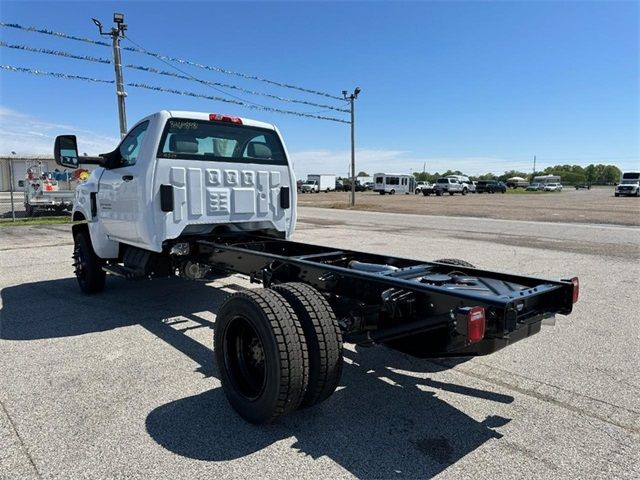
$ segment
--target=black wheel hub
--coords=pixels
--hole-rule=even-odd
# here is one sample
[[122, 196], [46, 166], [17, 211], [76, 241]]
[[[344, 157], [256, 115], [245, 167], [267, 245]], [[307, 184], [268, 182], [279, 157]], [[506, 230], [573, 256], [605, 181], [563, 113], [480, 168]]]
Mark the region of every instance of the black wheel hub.
[[254, 399], [260, 396], [266, 384], [266, 363], [263, 344], [257, 332], [251, 323], [245, 318], [240, 316], [233, 319], [227, 326], [223, 339], [224, 346], [225, 366], [237, 392], [248, 399]]

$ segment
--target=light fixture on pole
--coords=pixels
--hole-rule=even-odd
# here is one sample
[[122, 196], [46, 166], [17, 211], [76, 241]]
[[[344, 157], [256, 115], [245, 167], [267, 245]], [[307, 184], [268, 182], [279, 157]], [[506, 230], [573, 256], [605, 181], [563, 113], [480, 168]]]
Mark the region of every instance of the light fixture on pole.
[[127, 29], [127, 25], [124, 22], [124, 14], [120, 13], [114, 13], [113, 18], [115, 25], [110, 32], [104, 32], [102, 24], [98, 19], [92, 18], [93, 23], [97, 26], [101, 35], [111, 37], [113, 46], [113, 61], [115, 70], [116, 84], [116, 91], [118, 102], [119, 123], [120, 133], [122, 138], [126, 135], [127, 129], [125, 102], [126, 93], [124, 90], [124, 85], [120, 47], [120, 40], [124, 37], [124, 33]]
[[355, 166], [355, 116], [354, 103], [361, 91], [360, 87], [356, 87], [350, 96], [346, 90], [342, 90], [343, 97], [350, 102], [350, 107], [351, 141], [351, 206], [355, 206], [355, 183], [356, 179]]

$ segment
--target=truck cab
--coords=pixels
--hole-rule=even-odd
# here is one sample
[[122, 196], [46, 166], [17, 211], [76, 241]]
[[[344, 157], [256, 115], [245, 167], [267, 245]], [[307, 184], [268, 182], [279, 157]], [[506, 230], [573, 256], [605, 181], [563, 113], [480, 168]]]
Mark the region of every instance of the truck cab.
[[[142, 119], [133, 126], [114, 151], [100, 156], [100, 166], [93, 171], [88, 181], [78, 186], [75, 194], [73, 220], [86, 220], [95, 252], [102, 259], [118, 258], [124, 247], [129, 246], [152, 252], [162, 252], [167, 244], [183, 236], [208, 234], [217, 229], [258, 232], [286, 239], [294, 232], [296, 218], [296, 182], [284, 143], [276, 127], [270, 124], [244, 118], [215, 114], [179, 111], [160, 111]], [[79, 159], [75, 136], [62, 136], [56, 141], [55, 158], [63, 166], [77, 167]]]
[[620, 182], [615, 188], [614, 195], [615, 197], [624, 196], [640, 196], [640, 172], [626, 172], [622, 173]]

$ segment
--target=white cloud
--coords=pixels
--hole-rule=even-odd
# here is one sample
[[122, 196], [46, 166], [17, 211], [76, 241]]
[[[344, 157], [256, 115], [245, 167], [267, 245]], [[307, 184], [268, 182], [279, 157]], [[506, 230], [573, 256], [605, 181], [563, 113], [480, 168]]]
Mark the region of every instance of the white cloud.
[[[425, 157], [417, 155], [410, 151], [375, 149], [356, 149], [356, 172], [364, 171], [371, 175], [378, 172], [395, 173], [407, 173], [425, 170], [429, 172], [443, 172], [447, 170], [459, 170], [469, 175], [476, 175], [491, 172], [501, 174], [505, 171], [513, 169], [527, 171], [531, 170], [531, 163], [523, 161], [490, 157]], [[333, 173], [339, 176], [347, 176], [350, 168], [351, 156], [350, 151], [306, 150], [291, 153], [296, 174], [300, 178], [304, 178], [307, 174], [318, 173]]]
[[119, 142], [118, 138], [105, 136], [89, 130], [79, 128], [72, 125], [60, 124], [46, 121], [39, 118], [0, 106], [0, 154], [8, 154], [12, 151], [25, 155], [38, 154], [45, 154], [52, 155], [55, 136], [62, 134], [76, 134], [81, 138], [79, 147], [82, 152], [92, 156], [112, 150]]

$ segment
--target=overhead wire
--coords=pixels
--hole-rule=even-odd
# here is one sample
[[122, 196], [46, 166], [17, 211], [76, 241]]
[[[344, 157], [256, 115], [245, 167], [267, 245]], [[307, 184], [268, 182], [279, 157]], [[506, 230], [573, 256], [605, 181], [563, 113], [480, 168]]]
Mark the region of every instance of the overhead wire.
[[[276, 81], [257, 76], [231, 70], [216, 66], [207, 65], [161, 54], [147, 50], [141, 47], [126, 47], [120, 47], [124, 50], [140, 53], [163, 60], [191, 66], [198, 68], [225, 74], [232, 75], [251, 80], [263, 82], [284, 88], [292, 89], [337, 100], [344, 101], [344, 98], [317, 90]], [[109, 47], [109, 43], [76, 36], [41, 28], [29, 27], [14, 23], [0, 22], [0, 27], [17, 29], [25, 31], [55, 36], [61, 38], [84, 42]]]
[[[303, 100], [291, 99], [271, 94], [251, 90], [233, 85], [220, 82], [214, 82], [200, 79], [164, 61], [162, 62], [184, 74], [181, 75], [164, 70], [160, 70], [153, 67], [131, 64], [126, 64], [122, 67], [132, 69], [190, 81], [194, 81], [211, 87], [220, 92], [242, 101], [264, 107], [266, 106], [250, 101], [215, 88], [217, 86], [233, 89], [254, 95], [258, 95], [263, 96], [281, 101], [302, 104], [322, 108], [321, 112], [306, 112], [309, 113], [318, 113], [330, 110], [349, 113], [349, 110]], [[105, 64], [112, 64], [111, 60], [106, 58], [75, 54], [64, 51], [44, 48], [37, 48], [24, 45], [12, 44], [0, 40], [0, 47], [50, 55]]]
[[[349, 123], [348, 121], [333, 117], [323, 116], [300, 112], [287, 110], [271, 107], [258, 106], [237, 100], [192, 92], [155, 86], [141, 83], [132, 82], [124, 84], [129, 87], [151, 90], [161, 92], [212, 100], [239, 105], [247, 108], [285, 114], [293, 115], [303, 117], [336, 122], [341, 123]], [[43, 70], [7, 65], [2, 64], [0, 69], [15, 72], [43, 76], [48, 76], [65, 79], [87, 81], [91, 82], [113, 84], [115, 80], [107, 80], [88, 77], [57, 72], [51, 72]]]

